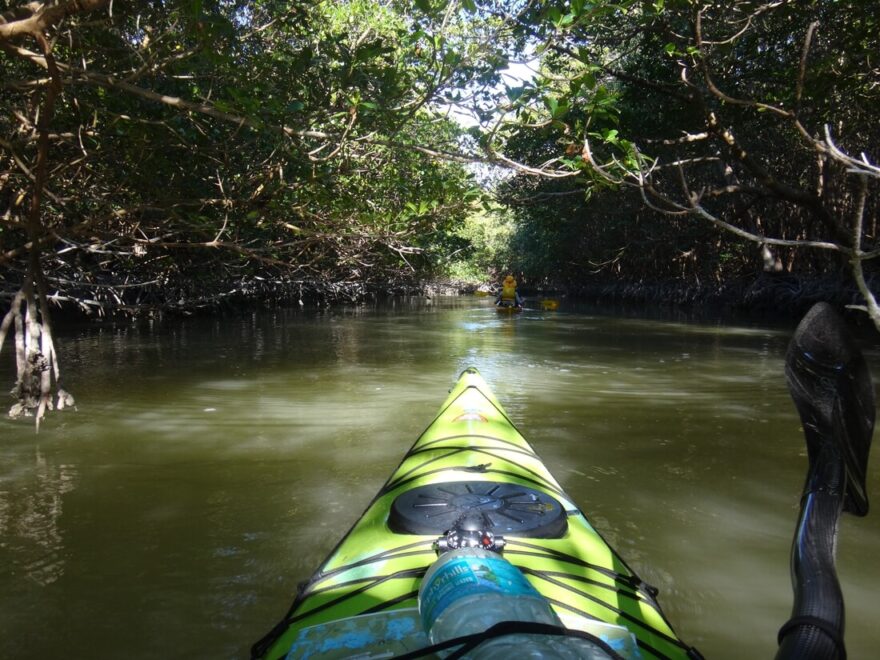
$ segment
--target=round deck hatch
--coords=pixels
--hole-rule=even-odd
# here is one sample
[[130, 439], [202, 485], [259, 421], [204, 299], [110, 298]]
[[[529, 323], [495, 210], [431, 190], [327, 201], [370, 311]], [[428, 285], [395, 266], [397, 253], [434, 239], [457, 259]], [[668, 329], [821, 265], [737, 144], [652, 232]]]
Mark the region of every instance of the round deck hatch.
[[566, 514], [560, 503], [553, 497], [531, 488], [515, 484], [478, 481], [464, 481], [422, 486], [403, 493], [393, 501], [389, 518], [389, 526], [395, 533], [416, 534], [442, 534], [454, 527], [470, 530], [490, 531], [494, 534], [539, 538], [560, 538], [567, 529]]

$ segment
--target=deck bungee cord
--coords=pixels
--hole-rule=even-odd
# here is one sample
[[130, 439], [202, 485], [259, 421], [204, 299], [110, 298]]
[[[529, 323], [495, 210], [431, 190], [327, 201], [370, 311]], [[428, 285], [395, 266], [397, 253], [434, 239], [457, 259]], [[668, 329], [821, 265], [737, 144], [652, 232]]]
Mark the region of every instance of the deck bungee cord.
[[471, 466], [454, 465], [421, 472], [394, 484], [393, 488], [380, 491], [383, 496], [403, 486], [408, 485], [425, 477], [435, 477], [450, 473], [461, 472], [497, 475], [501, 477], [510, 477], [525, 481], [537, 487], [546, 489], [563, 498], [565, 493], [559, 488], [540, 478], [526, 476], [520, 473], [492, 468], [491, 463]]

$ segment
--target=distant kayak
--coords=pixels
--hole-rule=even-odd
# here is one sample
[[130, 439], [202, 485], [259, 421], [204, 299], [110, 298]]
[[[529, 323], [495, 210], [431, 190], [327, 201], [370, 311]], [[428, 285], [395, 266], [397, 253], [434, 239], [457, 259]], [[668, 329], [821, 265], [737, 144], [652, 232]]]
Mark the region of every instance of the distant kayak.
[[[465, 369], [436, 416], [350, 530], [311, 577], [299, 585], [296, 597], [285, 618], [252, 648], [252, 658], [387, 658], [446, 657], [499, 657], [498, 648], [530, 649], [532, 644], [549, 644], [564, 651], [544, 657], [641, 658], [700, 658], [700, 654], [679, 639], [659, 607], [656, 590], [643, 582], [592, 526], [521, 435], [476, 369]], [[539, 614], [523, 619], [523, 603]]]

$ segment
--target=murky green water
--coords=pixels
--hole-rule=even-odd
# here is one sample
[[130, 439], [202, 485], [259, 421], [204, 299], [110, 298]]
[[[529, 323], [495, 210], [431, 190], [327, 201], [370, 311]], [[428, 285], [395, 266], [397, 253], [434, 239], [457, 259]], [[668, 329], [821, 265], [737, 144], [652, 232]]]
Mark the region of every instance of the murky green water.
[[[237, 319], [198, 319], [157, 328], [86, 329], [65, 338], [62, 348], [68, 388], [79, 399], [79, 411], [52, 417], [38, 437], [27, 423], [0, 422], [0, 658], [238, 658], [283, 615], [295, 591], [363, 509], [442, 402], [459, 371], [471, 363], [481, 369], [508, 411], [563, 485], [642, 577], [661, 588], [661, 603], [681, 635], [711, 658], [772, 658], [776, 632], [791, 610], [788, 554], [807, 457], [781, 373], [788, 330], [605, 317], [582, 309], [499, 317], [484, 299], [441, 299], [432, 304], [402, 304], [377, 310], [267, 312]], [[880, 608], [880, 513], [844, 520], [838, 559], [847, 606], [847, 640], [851, 659], [876, 657]], [[880, 495], [877, 450], [871, 460], [869, 491]], [[0, 362], [7, 382], [11, 371], [6, 354]]]

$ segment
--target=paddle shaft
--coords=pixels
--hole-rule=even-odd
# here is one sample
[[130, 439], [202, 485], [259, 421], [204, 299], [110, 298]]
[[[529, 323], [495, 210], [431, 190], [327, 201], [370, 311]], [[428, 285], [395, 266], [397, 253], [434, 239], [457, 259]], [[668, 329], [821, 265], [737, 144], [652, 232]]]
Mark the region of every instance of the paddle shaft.
[[792, 617], [780, 630], [777, 660], [845, 660], [846, 654], [843, 638], [845, 621], [843, 596], [835, 569], [836, 545], [840, 515], [845, 510], [861, 516], [868, 511], [865, 475], [875, 416], [873, 385], [863, 356], [842, 320], [828, 303], [818, 303], [808, 313], [797, 328], [786, 355], [786, 379], [801, 419], [808, 451], [809, 464], [791, 556], [791, 569], [794, 597]]
[[791, 566], [794, 597], [792, 617], [780, 632], [780, 644], [776, 659], [818, 659], [846, 658], [843, 644], [844, 619], [844, 600], [835, 569], [836, 544], [839, 520], [843, 505], [843, 489], [827, 488], [831, 484], [841, 484], [845, 478], [843, 463], [837, 457], [820, 457], [818, 469], [812, 471], [801, 504], [800, 514], [791, 552]]

